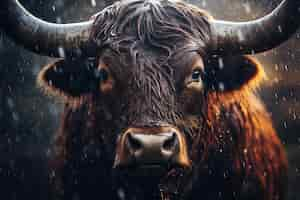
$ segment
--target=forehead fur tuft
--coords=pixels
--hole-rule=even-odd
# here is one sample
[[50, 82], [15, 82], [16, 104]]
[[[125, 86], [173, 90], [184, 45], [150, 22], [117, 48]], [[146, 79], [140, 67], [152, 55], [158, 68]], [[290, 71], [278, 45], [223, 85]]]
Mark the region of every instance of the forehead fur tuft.
[[131, 49], [139, 47], [137, 46], [150, 49], [153, 51], [162, 51], [169, 55], [180, 46], [193, 42], [200, 48], [204, 48], [210, 39], [210, 35], [209, 16], [196, 7], [182, 2], [163, 0], [164, 1], [156, 0], [134, 0], [130, 1], [124, 1], [118, 2], [107, 8], [97, 15], [92, 32], [91, 37], [98, 45], [108, 45], [113, 46], [114, 49]]

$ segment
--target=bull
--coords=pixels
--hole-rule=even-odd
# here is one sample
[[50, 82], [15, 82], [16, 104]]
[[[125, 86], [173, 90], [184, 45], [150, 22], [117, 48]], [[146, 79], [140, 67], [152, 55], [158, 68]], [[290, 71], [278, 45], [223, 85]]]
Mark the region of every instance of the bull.
[[48, 23], [31, 15], [17, 0], [2, 0], [0, 10], [2, 28], [12, 39], [29, 50], [42, 55], [59, 58], [58, 60], [42, 69], [38, 77], [38, 82], [46, 93], [64, 99], [65, 106], [59, 130], [55, 136], [54, 155], [49, 163], [53, 170], [50, 174], [50, 180], [54, 189], [54, 198], [73, 199], [160, 199], [164, 200], [183, 199], [244, 199], [283, 200], [286, 194], [287, 162], [284, 149], [274, 129], [269, 114], [255, 92], [264, 76], [263, 67], [253, 58], [245, 55], [258, 53], [273, 49], [291, 37], [300, 26], [300, 0], [283, 0], [279, 6], [269, 14], [261, 18], [246, 22], [234, 22], [217, 20], [197, 7], [181, 1], [163, 0], [125, 0], [114, 3], [84, 22], [67, 24]]

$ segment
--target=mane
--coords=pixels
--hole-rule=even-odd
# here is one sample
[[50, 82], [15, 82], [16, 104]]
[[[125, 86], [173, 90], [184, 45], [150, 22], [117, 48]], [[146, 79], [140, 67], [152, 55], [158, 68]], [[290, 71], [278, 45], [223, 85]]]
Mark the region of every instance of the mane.
[[[270, 200], [275, 199], [279, 196], [283, 196], [281, 187], [285, 187], [281, 180], [286, 180], [286, 174], [287, 162], [285, 153], [281, 151], [282, 145], [273, 126], [271, 118], [260, 99], [253, 90], [244, 88], [240, 91], [235, 93], [225, 94], [214, 92], [210, 93], [207, 98], [207, 115], [206, 130], [202, 130], [204, 134], [195, 139], [194, 148], [202, 147], [202, 155], [201, 162], [208, 163], [211, 158], [216, 160], [220, 157], [226, 164], [220, 168], [224, 168], [224, 176], [228, 176], [232, 184], [239, 182], [245, 184], [254, 177], [258, 177], [257, 183], [257, 187], [265, 191], [269, 191], [264, 198]], [[232, 170], [239, 175], [230, 177]], [[241, 179], [235, 179], [235, 177], [244, 177]], [[194, 152], [199, 154], [199, 150]], [[229, 167], [225, 165], [229, 162]]]

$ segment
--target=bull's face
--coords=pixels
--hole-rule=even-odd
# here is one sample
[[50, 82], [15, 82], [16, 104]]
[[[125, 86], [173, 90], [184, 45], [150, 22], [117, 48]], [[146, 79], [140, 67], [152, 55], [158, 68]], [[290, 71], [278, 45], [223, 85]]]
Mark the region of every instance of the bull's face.
[[179, 50], [159, 65], [155, 62], [163, 58], [163, 54], [155, 55], [155, 50], [150, 57], [141, 55], [135, 60], [128, 51], [117, 51], [109, 47], [102, 49], [96, 59], [70, 61], [62, 60], [47, 67], [40, 73], [40, 81], [49, 91], [65, 95], [69, 101], [76, 101], [82, 97], [84, 101], [74, 106], [79, 106], [86, 101], [93, 104], [97, 111], [93, 111], [90, 117], [95, 118], [94, 123], [95, 129], [91, 128], [90, 131], [96, 131], [96, 137], [103, 137], [108, 141], [101, 144], [106, 149], [113, 149], [106, 155], [112, 162], [110, 167], [121, 174], [137, 178], [130, 180], [143, 181], [145, 177], [149, 182], [170, 180], [174, 181], [171, 177], [176, 177], [191, 173], [194, 165], [202, 158], [195, 140], [200, 137], [206, 137], [202, 131], [207, 131], [207, 120], [208, 98], [211, 93], [217, 93], [224, 94], [239, 90], [249, 85], [261, 75], [262, 69], [250, 59], [246, 57], [224, 58], [219, 57], [215, 58], [205, 59], [200, 52], [186, 47], [186, 43]]
[[211, 94], [227, 94], [251, 86], [263, 73], [257, 64], [247, 57], [234, 55], [260, 52], [273, 48], [288, 39], [299, 27], [299, 0], [286, 0], [271, 14], [258, 20], [244, 23], [225, 22], [213, 19], [194, 6], [176, 1], [160, 1], [124, 0], [105, 9], [86, 22], [77, 24], [61, 25], [46, 23], [31, 16], [15, 1], [4, 0], [0, 7], [0, 14], [8, 20], [3, 20], [3, 27], [10, 35], [33, 51], [43, 54], [65, 58], [43, 69], [39, 78], [41, 84], [51, 93], [66, 97], [67, 101], [77, 106], [87, 104], [92, 107], [86, 114], [89, 124], [83, 131], [90, 130], [105, 141], [102, 145], [109, 149], [113, 149], [108, 157], [112, 160], [111, 168], [137, 177], [146, 176], [161, 180], [167, 177], [169, 182], [173, 176], [178, 177], [193, 168], [197, 156], [201, 155], [198, 144], [205, 135], [201, 130], [209, 130], [209, 114], [213, 105], [208, 101]]

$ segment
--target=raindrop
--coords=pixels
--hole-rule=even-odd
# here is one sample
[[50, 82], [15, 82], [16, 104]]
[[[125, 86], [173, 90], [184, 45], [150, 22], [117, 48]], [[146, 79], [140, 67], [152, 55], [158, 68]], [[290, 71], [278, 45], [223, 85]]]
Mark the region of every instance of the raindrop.
[[65, 51], [63, 47], [58, 47], [58, 52], [60, 57], [64, 58], [65, 56]]
[[249, 2], [242, 4], [246, 12], [246, 13], [250, 14], [251, 12], [251, 8], [249, 3], [247, 3]]
[[224, 62], [222, 58], [219, 58], [218, 60], [219, 68], [222, 69], [224, 68]]
[[18, 122], [19, 121], [19, 117], [17, 113], [15, 112], [13, 112], [12, 115], [14, 121]]
[[278, 29], [278, 30], [281, 34], [282, 31], [282, 28], [279, 24]]
[[12, 109], [15, 105], [13, 99], [9, 97], [8, 99], [7, 97], [7, 102], [8, 106]]
[[223, 82], [219, 82], [218, 86], [220, 91], [224, 91], [225, 87], [224, 83]]
[[121, 200], [125, 200], [125, 193], [123, 189], [121, 188], [120, 187], [117, 191], [118, 196]]
[[91, 3], [92, 7], [96, 7], [96, 5], [97, 5], [95, 0], [91, 0]]
[[57, 17], [56, 19], [56, 23], [60, 23], [58, 24], [62, 23], [62, 21], [61, 17]]
[[237, 32], [239, 41], [244, 41], [245, 38], [242, 32], [240, 30]]

